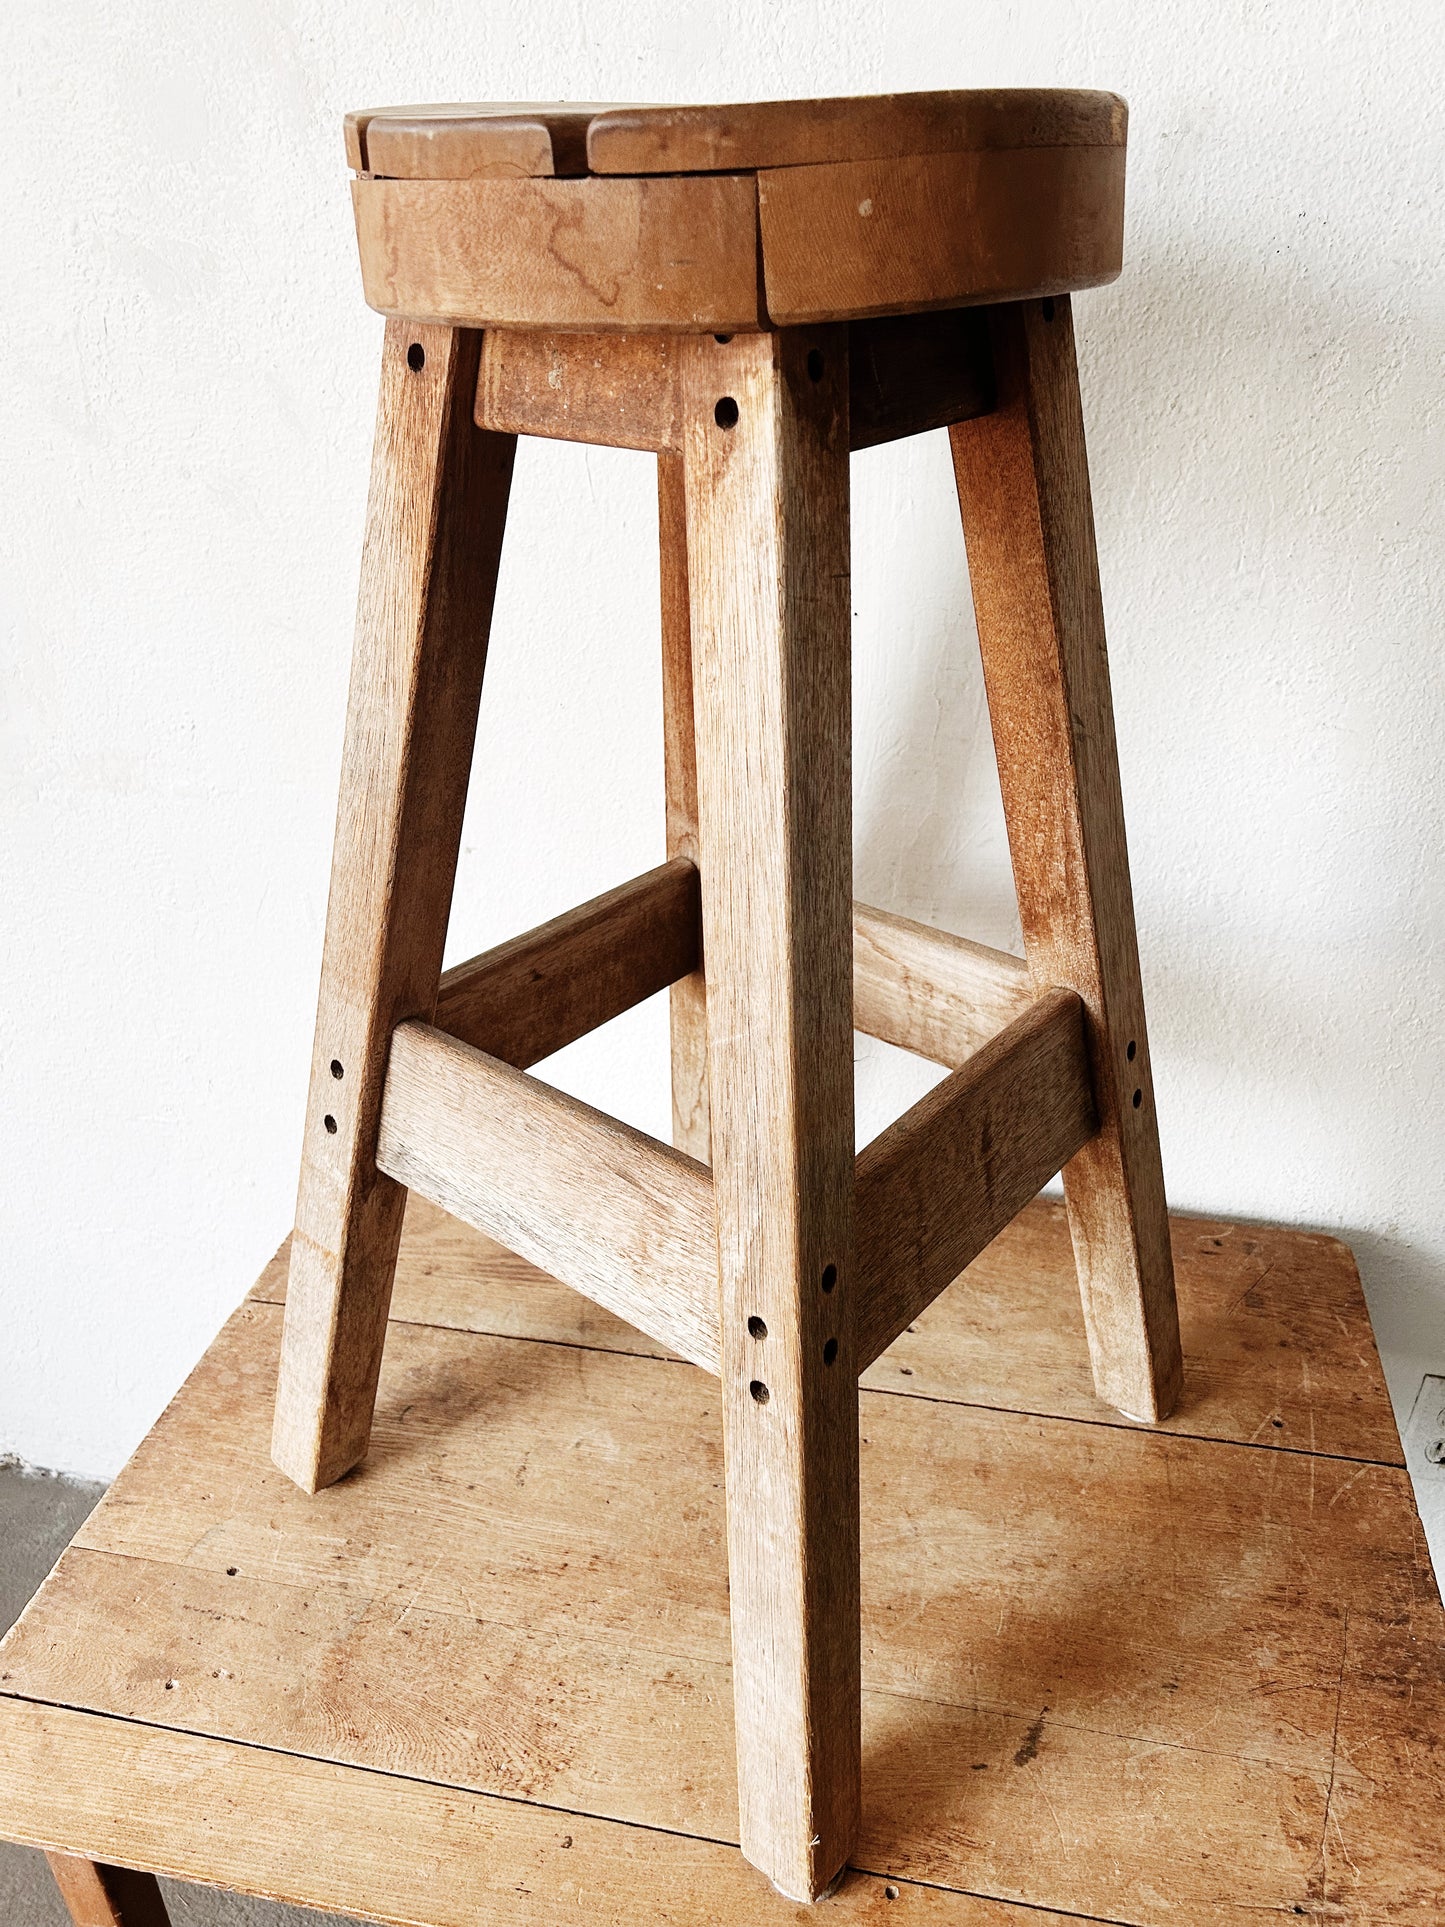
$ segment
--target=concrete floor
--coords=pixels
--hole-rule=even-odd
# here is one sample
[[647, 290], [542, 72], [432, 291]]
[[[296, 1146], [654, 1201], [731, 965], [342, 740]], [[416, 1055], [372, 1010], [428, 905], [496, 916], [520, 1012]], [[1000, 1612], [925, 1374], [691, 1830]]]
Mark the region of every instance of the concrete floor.
[[[0, 1634], [9, 1629], [100, 1497], [104, 1488], [0, 1464]], [[336, 1918], [174, 1882], [161, 1882], [174, 1927], [324, 1927]], [[7, 1927], [70, 1927], [69, 1919], [40, 1853], [0, 1842], [0, 1921]]]

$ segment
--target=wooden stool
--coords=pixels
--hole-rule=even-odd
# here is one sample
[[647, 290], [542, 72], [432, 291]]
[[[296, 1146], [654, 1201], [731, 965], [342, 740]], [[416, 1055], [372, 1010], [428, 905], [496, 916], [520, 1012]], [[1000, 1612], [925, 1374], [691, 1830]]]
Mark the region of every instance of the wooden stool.
[[[1141, 1421], [1167, 1414], [1180, 1388], [1180, 1350], [1123, 829], [1068, 292], [1120, 271], [1125, 109], [1109, 94], [1008, 91], [714, 108], [430, 108], [352, 115], [347, 132], [366, 298], [388, 321], [309, 1108], [276, 1409], [275, 1462], [308, 1492], [333, 1483], [366, 1456], [407, 1188], [421, 1193], [721, 1378], [742, 1849], [788, 1896], [817, 1898], [844, 1867], [859, 1821], [858, 1376], [1062, 1166], [1097, 1388]], [[517, 433], [655, 450], [659, 458], [666, 686], [668, 855], [661, 869], [443, 976], [441, 967]], [[1028, 963], [851, 902], [849, 450], [950, 425]], [[676, 1147], [667, 1147], [524, 1074], [529, 1065], [671, 983]], [[851, 1056], [854, 1025], [954, 1071], [855, 1160]]]

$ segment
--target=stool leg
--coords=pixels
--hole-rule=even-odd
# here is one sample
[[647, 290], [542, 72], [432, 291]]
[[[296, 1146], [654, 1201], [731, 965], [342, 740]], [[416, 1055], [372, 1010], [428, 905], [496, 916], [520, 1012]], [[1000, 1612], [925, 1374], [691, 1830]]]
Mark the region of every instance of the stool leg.
[[1064, 1182], [1096, 1387], [1101, 1397], [1132, 1417], [1153, 1421], [1167, 1415], [1179, 1396], [1182, 1372], [1173, 1274], [1142, 997], [1070, 305], [1067, 297], [1008, 305], [990, 312], [999, 398], [996, 412], [950, 430], [990, 710], [1028, 961], [1037, 981], [1073, 988], [1084, 1004], [1100, 1131], [1065, 1167]]
[[720, 1266], [721, 1360], [732, 1636], [742, 1850], [787, 1896], [810, 1900], [825, 1891], [847, 1861], [858, 1821], [860, 1744], [857, 1395], [853, 1348], [849, 494], [846, 331], [834, 328], [689, 341], [684, 380], [687, 540], [695, 652], [712, 1138]]
[[516, 439], [477, 430], [472, 419], [481, 336], [473, 332], [387, 323], [316, 1031], [273, 1438], [276, 1465], [309, 1492], [335, 1481], [366, 1455], [406, 1191], [375, 1168], [375, 1147], [390, 1036], [402, 1020], [434, 1014], [459, 843]]
[[74, 1927], [170, 1927], [167, 1913], [156, 1879], [150, 1874], [112, 1866], [69, 1854], [47, 1853], [47, 1860]]
[[[664, 746], [667, 856], [699, 863], [699, 839], [691, 624], [687, 563], [684, 463], [682, 456], [664, 452], [658, 462], [661, 589]], [[670, 1000], [673, 1142], [676, 1148], [705, 1163], [710, 1159], [705, 972], [700, 968], [671, 985]]]

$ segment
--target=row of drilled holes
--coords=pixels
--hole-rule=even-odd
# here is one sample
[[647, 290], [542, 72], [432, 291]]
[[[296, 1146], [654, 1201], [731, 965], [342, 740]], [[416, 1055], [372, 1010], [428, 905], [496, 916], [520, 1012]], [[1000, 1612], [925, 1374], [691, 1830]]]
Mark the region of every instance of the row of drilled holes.
[[[767, 1384], [763, 1380], [753, 1379], [749, 1386], [750, 1395], [759, 1405], [768, 1403], [771, 1395]], [[761, 1317], [754, 1315], [747, 1319], [747, 1329], [750, 1336], [756, 1340], [765, 1340], [768, 1335], [767, 1325]], [[833, 1292], [837, 1282], [837, 1267], [830, 1263], [823, 1270], [820, 1281], [822, 1291], [826, 1294]], [[837, 1337], [829, 1337], [824, 1344], [822, 1354], [825, 1366], [832, 1366], [838, 1355]]]
[[[332, 1058], [330, 1065], [330, 1071], [333, 1079], [340, 1080], [344, 1077], [344, 1068], [340, 1060]], [[324, 1127], [328, 1134], [334, 1135], [338, 1128], [337, 1121], [334, 1115], [328, 1113], [323, 1120]]]

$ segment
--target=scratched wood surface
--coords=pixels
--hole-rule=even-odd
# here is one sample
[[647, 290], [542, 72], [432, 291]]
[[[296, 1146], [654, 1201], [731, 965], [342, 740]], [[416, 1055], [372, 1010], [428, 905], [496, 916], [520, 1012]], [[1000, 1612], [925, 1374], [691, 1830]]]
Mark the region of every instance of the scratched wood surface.
[[991, 316], [999, 400], [985, 435], [962, 423], [950, 430], [974, 604], [1026, 955], [1036, 982], [1070, 987], [1081, 996], [1099, 1126], [1062, 1173], [1097, 1386], [1125, 1414], [1153, 1420], [1172, 1412], [1181, 1390], [1180, 1336], [1129, 868], [1089, 480], [1070, 303], [1047, 300], [1010, 305]]
[[[1353, 1259], [1345, 1245], [1327, 1235], [1176, 1216], [1171, 1223], [1186, 1365], [1184, 1397], [1161, 1431], [1192, 1436], [1269, 1444], [1395, 1465], [1404, 1462]], [[1119, 1419], [1093, 1392], [1063, 1202], [1040, 1197], [1013, 1222], [864, 1375], [863, 1385], [926, 1398], [1103, 1422]], [[665, 1348], [417, 1196], [409, 1198], [392, 1319], [660, 1357]], [[285, 1244], [254, 1287], [253, 1297], [277, 1304], [285, 1302]]]
[[858, 1548], [854, 1223], [848, 349], [845, 329], [783, 334], [688, 341], [682, 356], [684, 498], [693, 655], [709, 1098], [740, 1825], [742, 1849], [787, 1895], [816, 1900], [845, 1868], [857, 1836], [860, 1775]]
[[[415, 1202], [409, 1212], [370, 1459], [343, 1483], [309, 1499], [271, 1466], [266, 1445], [285, 1269], [270, 1267], [0, 1649], [0, 1834], [320, 1906], [441, 1927], [487, 1921], [636, 1920], [640, 1897], [666, 1895], [675, 1922], [802, 1920], [725, 1844], [736, 1837], [718, 1385], [691, 1366], [636, 1350], [592, 1307], [569, 1333], [539, 1276]], [[1189, 1388], [1167, 1431], [1132, 1428], [1092, 1400], [1061, 1208], [1035, 1204], [875, 1366], [861, 1396], [865, 1820], [838, 1918], [966, 1924], [1044, 1919], [1206, 1924], [1241, 1916], [1435, 1924], [1445, 1906], [1438, 1814], [1445, 1698], [1445, 1634], [1352, 1263], [1342, 1245], [1314, 1235], [1184, 1220], [1174, 1225]]]
[[787, 101], [665, 106], [571, 103], [459, 103], [361, 110], [345, 116], [346, 153], [350, 167], [381, 176], [441, 179], [570, 175], [728, 172], [842, 160], [960, 150], [1084, 145], [1123, 146], [1128, 112], [1118, 95], [1070, 89], [979, 89]]

